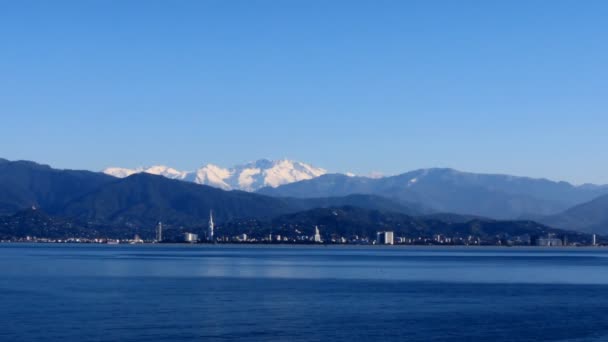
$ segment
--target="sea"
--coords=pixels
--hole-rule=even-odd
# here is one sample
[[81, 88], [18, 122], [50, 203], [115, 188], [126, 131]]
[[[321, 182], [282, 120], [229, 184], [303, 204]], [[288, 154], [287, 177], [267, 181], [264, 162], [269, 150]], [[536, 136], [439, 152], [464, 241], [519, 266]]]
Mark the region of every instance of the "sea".
[[192, 245], [117, 245], [0, 243], [0, 341], [369, 341], [608, 341], [608, 250], [600, 248], [393, 247]]

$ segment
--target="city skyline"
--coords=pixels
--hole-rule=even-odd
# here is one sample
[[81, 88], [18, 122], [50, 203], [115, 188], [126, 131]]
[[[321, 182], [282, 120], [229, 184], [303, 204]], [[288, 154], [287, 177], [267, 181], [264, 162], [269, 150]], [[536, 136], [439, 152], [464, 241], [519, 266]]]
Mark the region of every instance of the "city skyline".
[[608, 283], [608, 161], [605, 157], [608, 121], [608, 45], [607, 0], [458, 0], [159, 0], [26, 0], [0, 2], [0, 300], [1, 340], [60, 342], [85, 341], [380, 341], [384, 342], [471, 341], [607, 341]]

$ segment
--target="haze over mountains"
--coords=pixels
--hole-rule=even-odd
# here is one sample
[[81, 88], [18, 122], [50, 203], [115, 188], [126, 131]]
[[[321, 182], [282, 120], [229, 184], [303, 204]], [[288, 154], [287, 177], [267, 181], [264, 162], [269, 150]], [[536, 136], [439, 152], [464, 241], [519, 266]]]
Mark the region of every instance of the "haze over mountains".
[[576, 205], [593, 199], [608, 192], [608, 187], [593, 185], [575, 186], [566, 182], [556, 182], [543, 179], [536, 179], [503, 175], [481, 174], [462, 172], [451, 169], [442, 169], [437, 168], [412, 171], [400, 175], [375, 179], [364, 177], [352, 177], [339, 174], [327, 174], [313, 179], [280, 186], [275, 188], [267, 187], [259, 190], [258, 193], [274, 196], [296, 197], [300, 198], [332, 196], [342, 196], [354, 193], [378, 195], [398, 201], [417, 203], [434, 211], [476, 215], [501, 219], [513, 219], [525, 217], [535, 217], [555, 214]]
[[604, 195], [590, 201], [575, 206], [561, 213], [547, 217], [542, 217], [537, 220], [543, 223], [568, 229], [592, 233], [608, 234], [608, 195]]
[[[27, 161], [11, 161], [0, 159], [0, 215], [12, 215], [24, 209], [34, 206], [53, 216], [69, 218], [95, 226], [108, 225], [130, 227], [152, 226], [159, 220], [178, 226], [204, 226], [209, 214], [209, 210], [213, 210], [218, 222], [247, 219], [269, 220], [276, 217], [321, 208], [336, 208], [348, 206], [385, 213], [397, 213], [426, 220], [435, 220], [451, 224], [464, 223], [483, 217], [495, 220], [518, 220], [530, 218], [554, 228], [573, 229], [589, 232], [608, 233], [608, 187], [595, 185], [574, 186], [568, 183], [521, 177], [469, 173], [448, 169], [423, 169], [385, 178], [371, 178], [331, 174], [303, 163], [284, 160], [275, 162], [264, 160], [229, 169], [220, 182], [211, 181], [209, 165], [191, 174], [206, 175], [204, 179], [216, 186], [199, 184], [183, 172], [168, 168], [155, 168], [113, 173], [121, 178], [97, 172], [53, 169], [49, 166]], [[244, 187], [251, 191], [225, 191], [226, 187]]]

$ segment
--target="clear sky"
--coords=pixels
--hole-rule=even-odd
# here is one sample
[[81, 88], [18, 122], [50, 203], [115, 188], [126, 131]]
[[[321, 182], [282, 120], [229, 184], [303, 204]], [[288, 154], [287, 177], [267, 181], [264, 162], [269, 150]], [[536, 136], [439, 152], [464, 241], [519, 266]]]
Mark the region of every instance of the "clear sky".
[[0, 1], [0, 158], [34, 160], [62, 168], [101, 169], [108, 166], [134, 167], [141, 165], [165, 164], [188, 171], [208, 162], [228, 166], [260, 158], [291, 158], [335, 171], [365, 174], [374, 171], [393, 174], [424, 167], [453, 167], [464, 171], [508, 173], [576, 182], [608, 183], [608, 1], [506, 1], [385, 1], [381, 0], [231, 1], [22, 1]]

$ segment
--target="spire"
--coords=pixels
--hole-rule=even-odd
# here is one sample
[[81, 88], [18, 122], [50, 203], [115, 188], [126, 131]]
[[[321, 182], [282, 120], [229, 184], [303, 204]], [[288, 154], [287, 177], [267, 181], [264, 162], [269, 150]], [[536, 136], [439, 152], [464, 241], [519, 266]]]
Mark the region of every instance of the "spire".
[[320, 243], [322, 242], [319, 229], [318, 226], [315, 226], [315, 233], [313, 237], [313, 241], [316, 243]]
[[156, 240], [157, 242], [161, 242], [163, 240], [162, 233], [162, 222], [159, 221], [157, 226], [156, 233]]
[[207, 239], [210, 241], [214, 241], [214, 224], [212, 210], [210, 210], [210, 215], [209, 219], [207, 235]]

